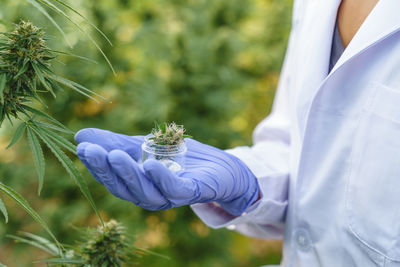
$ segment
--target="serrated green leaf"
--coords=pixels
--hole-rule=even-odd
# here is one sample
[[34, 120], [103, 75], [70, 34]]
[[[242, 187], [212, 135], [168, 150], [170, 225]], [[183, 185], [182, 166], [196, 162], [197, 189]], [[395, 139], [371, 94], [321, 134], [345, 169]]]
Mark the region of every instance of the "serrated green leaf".
[[[45, 103], [40, 97], [38, 94], [38, 92], [40, 92], [37, 88], [36, 84], [36, 80], [35, 78], [32, 82], [32, 84], [28, 84], [29, 88], [33, 95], [32, 94], [33, 98], [34, 98], [42, 105], [47, 108], [48, 107]], [[47, 92], [46, 90], [45, 92]]]
[[11, 125], [13, 125], [13, 122], [11, 118], [9, 113], [7, 111], [5, 114]]
[[3, 113], [4, 109], [4, 107], [1, 103], [0, 106], [0, 127], [4, 119], [4, 111]]
[[57, 29], [61, 34], [68, 45], [68, 46], [72, 48], [72, 46], [67, 37], [65, 33], [61, 27], [58, 24], [48, 13], [40, 4], [33, 0], [28, 0], [29, 4], [30, 3], [42, 13]]
[[[37, 127], [37, 130], [44, 134], [45, 134], [56, 142], [60, 145], [74, 154], [76, 154], [76, 146], [69, 141], [63, 137], [45, 128], [41, 128]], [[37, 124], [37, 122], [33, 122], [36, 124]]]
[[14, 145], [20, 138], [23, 134], [26, 128], [26, 123], [24, 122], [23, 124], [22, 122], [16, 130], [11, 141], [7, 147], [5, 148], [7, 149]]
[[16, 81], [18, 77], [23, 74], [28, 70], [28, 63], [26, 60], [23, 65], [23, 66], [19, 71], [14, 77], [14, 78]]
[[72, 133], [74, 133], [70, 130], [60, 122], [55, 119], [46, 113], [34, 108], [23, 104], [23, 105], [20, 106], [22, 107], [26, 110], [30, 111], [32, 113], [47, 119], [52, 122], [59, 126], [59, 127], [64, 128], [64, 129]]
[[61, 86], [59, 86], [61, 85], [53, 80], [49, 79], [48, 78], [48, 82], [51, 84], [49, 85], [53, 87], [52, 88], [59, 90], [61, 92], [65, 91], [63, 87]]
[[37, 263], [41, 262], [46, 263], [52, 263], [69, 264], [85, 264], [85, 262], [81, 260], [75, 259], [66, 259], [61, 258], [57, 259], [49, 259], [45, 260], [37, 261]]
[[48, 79], [49, 78], [71, 89], [76, 91], [81, 94], [89, 98], [97, 102], [99, 101], [90, 95], [86, 93], [82, 90], [81, 90], [72, 84], [72, 83], [65, 79], [61, 77], [54, 75], [48, 75]]
[[5, 222], [8, 223], [8, 213], [5, 205], [1, 198], [0, 199], [0, 210], [3, 215], [5, 218]]
[[55, 97], [57, 97], [56, 96], [53, 90], [48, 84], [45, 79], [42, 72], [37, 65], [33, 63], [32, 66], [39, 79], [39, 80], [44, 87]]
[[38, 192], [39, 196], [42, 189], [44, 180], [45, 168], [45, 161], [42, 149], [38, 139], [33, 131], [30, 127], [27, 127], [27, 133], [29, 144], [31, 148], [34, 158], [34, 160], [39, 179], [39, 183]]
[[112, 43], [103, 31], [100, 30], [97, 26], [75, 9], [73, 8], [69, 5], [64, 2], [59, 0], [54, 0], [58, 3], [67, 8], [82, 18], [91, 26], [99, 32], [103, 37], [111, 46], [113, 45]]
[[167, 256], [154, 252], [153, 251], [142, 248], [140, 248], [136, 246], [132, 245], [132, 248], [136, 249], [135, 250], [143, 252], [144, 254], [148, 254], [156, 256], [162, 258], [167, 259], [165, 260], [170, 260], [171, 258]]
[[60, 255], [60, 252], [58, 247], [53, 243], [49, 240], [43, 237], [26, 232], [19, 232], [23, 235], [41, 244], [49, 249], [55, 255]]
[[60, 132], [68, 134], [75, 134], [72, 131], [68, 130], [65, 129], [52, 124], [47, 123], [40, 121], [33, 121], [37, 124], [43, 127], [44, 127]]
[[7, 266], [1, 263], [0, 262], [0, 267], [7, 267]]
[[48, 253], [54, 256], [58, 255], [56, 254], [55, 254], [50, 250], [46, 247], [39, 243], [35, 241], [23, 238], [18, 236], [12, 235], [7, 235], [7, 237], [11, 238], [18, 242], [27, 244], [40, 249], [47, 252]]
[[92, 59], [78, 55], [72, 53], [60, 51], [54, 50], [50, 50], [54, 53], [62, 54], [63, 55], [73, 57], [80, 59], [96, 64], [98, 64], [98, 62]]
[[44, 64], [40, 61], [36, 62], [38, 63], [38, 66], [37, 67], [43, 72], [41, 73], [45, 73], [47, 72], [53, 74], [55, 73], [48, 67], [48, 66]]
[[98, 216], [103, 226], [104, 224], [102, 218], [95, 204], [88, 187], [82, 176], [68, 156], [61, 150], [59, 146], [46, 135], [45, 135], [34, 125], [32, 125], [32, 128], [40, 138], [52, 152], [57, 158], [73, 179], [80, 189], [83, 194], [87, 199], [94, 210]]
[[6, 73], [5, 75], [4, 73], [0, 75], [0, 94], [1, 104], [5, 103], [4, 102], [4, 91], [6, 83]]
[[48, 226], [45, 222], [36, 211], [32, 209], [28, 202], [18, 193], [14, 190], [8, 186], [0, 182], [0, 191], [4, 193], [15, 201], [37, 222], [41, 225], [46, 232], [50, 235], [60, 249], [62, 248], [61, 244], [58, 241]]
[[96, 99], [89, 95], [90, 94], [96, 95], [98, 97], [103, 99], [104, 100], [109, 101], [108, 99], [87, 88], [75, 82], [69, 80], [65, 78], [52, 74], [48, 74], [48, 78], [52, 79], [57, 82], [62, 84], [67, 87], [72, 89], [98, 102], [97, 99]]
[[33, 0], [44, 5], [52, 9], [60, 15], [62, 16], [68, 20], [83, 33], [87, 36], [87, 37], [95, 46], [102, 55], [104, 59], [105, 59], [113, 73], [116, 74], [116, 73], [110, 61], [96, 41], [95, 41], [91, 35], [76, 22], [69, 16], [63, 11], [48, 0]]

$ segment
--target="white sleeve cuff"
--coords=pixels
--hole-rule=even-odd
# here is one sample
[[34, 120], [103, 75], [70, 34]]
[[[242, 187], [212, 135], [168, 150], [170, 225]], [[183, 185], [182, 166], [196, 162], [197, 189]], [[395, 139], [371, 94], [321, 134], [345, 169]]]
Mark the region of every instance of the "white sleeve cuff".
[[287, 190], [288, 176], [280, 176], [260, 178], [259, 183], [262, 197], [252, 205], [240, 216], [234, 216], [228, 213], [215, 202], [203, 203], [198, 203], [191, 206], [194, 212], [209, 226], [213, 228], [220, 228], [238, 224], [253, 223], [265, 225], [272, 224], [278, 224], [283, 222], [285, 216], [287, 204]]

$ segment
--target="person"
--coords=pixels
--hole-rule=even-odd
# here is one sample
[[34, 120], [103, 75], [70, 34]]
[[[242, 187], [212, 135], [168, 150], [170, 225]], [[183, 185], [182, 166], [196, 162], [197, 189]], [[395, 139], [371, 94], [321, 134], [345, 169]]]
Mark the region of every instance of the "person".
[[284, 239], [282, 266], [327, 266], [337, 267], [400, 266], [400, 0], [329, 0], [323, 1], [295, 0], [291, 33], [272, 113], [257, 126], [254, 132], [254, 144], [250, 147], [237, 147], [226, 152], [188, 138], [187, 169], [174, 174], [157, 161], [148, 160], [141, 167], [138, 163], [143, 137], [122, 135], [99, 129], [83, 129], [76, 134], [78, 155], [96, 179], [114, 195], [149, 210], [160, 210], [190, 204], [195, 212], [208, 226], [216, 228], [226, 227], [256, 238]]

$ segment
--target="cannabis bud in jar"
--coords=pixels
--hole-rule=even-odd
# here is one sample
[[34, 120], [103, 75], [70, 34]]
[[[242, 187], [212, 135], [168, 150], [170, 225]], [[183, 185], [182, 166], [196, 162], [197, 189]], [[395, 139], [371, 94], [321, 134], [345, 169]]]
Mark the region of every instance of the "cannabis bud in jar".
[[145, 140], [142, 146], [143, 155], [142, 156], [142, 162], [148, 159], [154, 159], [159, 161], [165, 166], [172, 171], [176, 172], [184, 169], [184, 155], [187, 151], [184, 138], [190, 138], [191, 136], [185, 134], [185, 130], [184, 127], [173, 122], [169, 124], [168, 123], [156, 124], [151, 133], [145, 137]]

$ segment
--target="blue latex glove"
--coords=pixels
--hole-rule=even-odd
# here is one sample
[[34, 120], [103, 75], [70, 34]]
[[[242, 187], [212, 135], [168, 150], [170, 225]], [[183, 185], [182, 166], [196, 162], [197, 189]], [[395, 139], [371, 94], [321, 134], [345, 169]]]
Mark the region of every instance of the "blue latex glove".
[[186, 140], [187, 150], [185, 162], [186, 166], [184, 170], [173, 173], [157, 160], [147, 160], [144, 164], [140, 164], [141, 154], [141, 145], [144, 140], [144, 136], [129, 136], [113, 133], [109, 131], [89, 128], [81, 130], [76, 134], [75, 139], [78, 143], [77, 154], [92, 175], [114, 195], [149, 210], [163, 210], [178, 206], [215, 201], [221, 205], [223, 209], [233, 215], [238, 216], [257, 200], [259, 193], [259, 188], [256, 177], [252, 173], [238, 158], [219, 149], [188, 138]]

